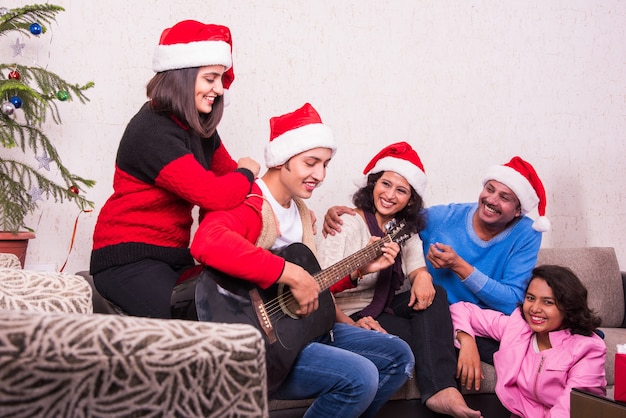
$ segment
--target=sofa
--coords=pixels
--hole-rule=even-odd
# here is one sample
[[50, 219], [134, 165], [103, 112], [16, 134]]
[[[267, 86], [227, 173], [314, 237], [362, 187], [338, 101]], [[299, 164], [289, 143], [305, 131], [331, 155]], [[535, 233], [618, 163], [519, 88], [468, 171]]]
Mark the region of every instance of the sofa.
[[264, 344], [259, 332], [252, 326], [240, 324], [225, 324], [144, 318], [93, 313], [92, 287], [83, 277], [71, 274], [23, 270], [14, 254], [0, 254], [0, 417], [186, 417], [268, 417]]
[[[605, 335], [604, 339], [607, 346], [606, 374], [608, 397], [613, 397], [614, 371], [614, 359], [616, 351], [616, 344], [626, 343], [626, 324], [625, 305], [626, 273], [621, 272], [614, 249], [609, 247], [585, 247], [581, 248], [542, 248], [539, 253], [537, 265], [554, 264], [566, 266], [574, 271], [588, 289], [590, 306], [603, 318], [601, 329]], [[480, 410], [485, 418], [509, 418], [510, 414], [499, 402], [494, 392], [496, 375], [493, 366], [483, 363], [483, 370], [485, 377], [479, 392], [461, 389], [469, 406]], [[434, 414], [422, 405], [418, 388], [414, 380], [409, 380], [382, 409], [378, 415], [380, 418], [393, 416], [434, 417], [441, 415]], [[297, 401], [269, 400], [270, 418], [301, 417], [311, 400]]]
[[[168, 321], [91, 313], [92, 311], [119, 314], [118, 310], [90, 288], [90, 276], [83, 271], [78, 275], [26, 272], [19, 269], [19, 262], [0, 255], [0, 293], [0, 416], [85, 416], [159, 416], [218, 416], [301, 417], [313, 400], [292, 401], [266, 400], [264, 354], [261, 337], [252, 327], [173, 320]], [[606, 368], [609, 398], [613, 396], [615, 344], [626, 342], [625, 300], [624, 295], [626, 274], [621, 272], [614, 249], [602, 246], [581, 248], [544, 248], [539, 253], [538, 264], [557, 264], [570, 267], [588, 288], [590, 304], [603, 319], [603, 330], [608, 350]], [[409, 380], [378, 413], [380, 418], [393, 416], [438, 417], [423, 406], [414, 380]], [[511, 415], [502, 407], [494, 393], [496, 375], [493, 367], [483, 363], [485, 378], [479, 392], [462, 390], [470, 407], [481, 410], [485, 418], [507, 418]]]

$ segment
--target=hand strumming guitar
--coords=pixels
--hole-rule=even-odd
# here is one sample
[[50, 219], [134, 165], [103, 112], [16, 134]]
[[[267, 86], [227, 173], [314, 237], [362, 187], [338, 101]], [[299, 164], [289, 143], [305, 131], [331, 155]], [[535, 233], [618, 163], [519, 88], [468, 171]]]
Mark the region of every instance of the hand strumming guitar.
[[300, 306], [295, 313], [304, 317], [318, 309], [318, 296], [321, 291], [319, 284], [315, 280], [305, 269], [298, 265], [290, 262], [286, 262], [285, 267], [282, 274], [279, 278], [277, 282], [287, 285], [290, 289], [294, 297]]

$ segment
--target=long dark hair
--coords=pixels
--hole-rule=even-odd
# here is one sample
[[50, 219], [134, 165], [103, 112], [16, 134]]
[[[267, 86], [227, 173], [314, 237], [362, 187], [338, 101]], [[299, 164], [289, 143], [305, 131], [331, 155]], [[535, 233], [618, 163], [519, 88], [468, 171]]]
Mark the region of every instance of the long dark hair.
[[535, 268], [532, 272], [531, 281], [535, 278], [543, 279], [551, 288], [555, 298], [557, 308], [563, 313], [563, 328], [571, 330], [572, 334], [577, 334], [589, 336], [601, 325], [601, 319], [588, 305], [588, 292], [586, 288], [579, 279], [569, 268], [557, 265], [542, 265]]
[[224, 107], [223, 96], [216, 97], [212, 107], [212, 111], [208, 114], [202, 114], [198, 112], [195, 102], [195, 87], [196, 79], [199, 68], [195, 67], [164, 71], [156, 73], [147, 85], [147, 95], [155, 112], [164, 112], [173, 114], [178, 120], [186, 125], [201, 137], [206, 138], [214, 134], [222, 117]]
[[[424, 229], [426, 225], [423, 198], [410, 186], [411, 195], [407, 204], [404, 208], [395, 215], [395, 218], [399, 220], [405, 220], [411, 232], [418, 233]], [[373, 198], [373, 190], [377, 181], [381, 178], [384, 172], [369, 174], [367, 178], [367, 184], [359, 189], [353, 194], [352, 201], [355, 207], [367, 212], [375, 213], [375, 208]]]

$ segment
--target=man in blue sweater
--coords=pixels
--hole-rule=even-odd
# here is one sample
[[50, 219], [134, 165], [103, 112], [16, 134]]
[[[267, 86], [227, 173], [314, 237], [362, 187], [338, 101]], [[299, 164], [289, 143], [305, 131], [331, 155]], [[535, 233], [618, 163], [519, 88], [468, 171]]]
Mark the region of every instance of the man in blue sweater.
[[[507, 164], [491, 167], [484, 177], [483, 188], [476, 203], [440, 205], [429, 208], [427, 214], [427, 226], [420, 234], [433, 281], [446, 289], [450, 303], [465, 301], [510, 314], [522, 300], [527, 282], [536, 263], [543, 232], [549, 230], [550, 225], [545, 215], [546, 198], [543, 186], [533, 167], [519, 157], [515, 157]], [[538, 207], [539, 218], [535, 221], [524, 215]]]

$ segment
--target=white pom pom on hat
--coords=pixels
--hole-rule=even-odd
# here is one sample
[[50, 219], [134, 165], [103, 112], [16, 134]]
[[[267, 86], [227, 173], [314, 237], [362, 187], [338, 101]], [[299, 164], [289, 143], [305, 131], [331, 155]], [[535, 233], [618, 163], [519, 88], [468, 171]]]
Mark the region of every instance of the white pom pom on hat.
[[546, 202], [546, 194], [543, 184], [540, 179], [533, 166], [518, 156], [514, 156], [508, 163], [501, 165], [489, 167], [482, 183], [484, 185], [490, 180], [494, 180], [504, 184], [512, 190], [516, 195], [520, 202], [522, 214], [526, 214], [537, 207], [539, 216], [532, 225], [534, 229], [541, 232], [546, 232], [550, 230], [551, 226], [549, 219], [545, 216]]
[[389, 171], [394, 172], [404, 177], [407, 181], [420, 196], [423, 196], [427, 183], [427, 177], [422, 163], [418, 155], [407, 142], [397, 142], [384, 148], [368, 163], [363, 172], [366, 177], [370, 174], [374, 174], [383, 171]]
[[335, 155], [337, 149], [331, 129], [323, 123], [318, 113], [311, 104], [307, 103], [293, 112], [270, 118], [270, 140], [265, 148], [265, 163], [268, 168], [275, 167], [284, 163], [294, 156], [308, 150], [321, 147], [331, 149], [331, 156]]

